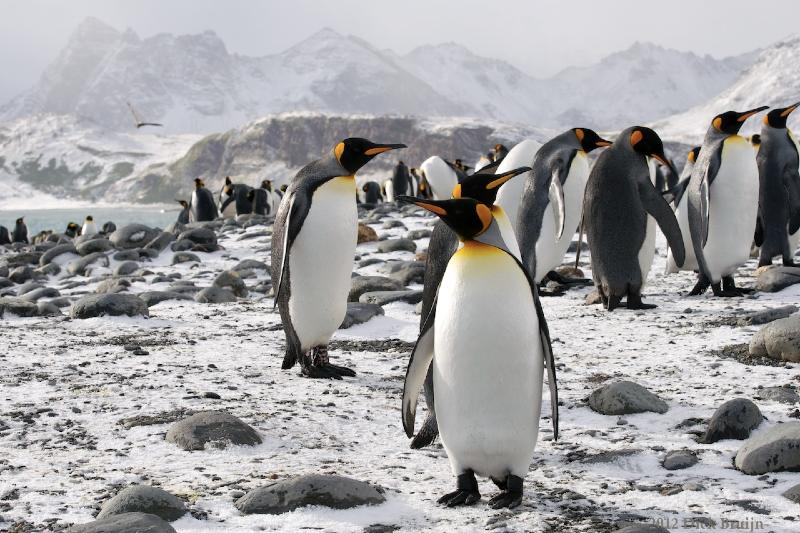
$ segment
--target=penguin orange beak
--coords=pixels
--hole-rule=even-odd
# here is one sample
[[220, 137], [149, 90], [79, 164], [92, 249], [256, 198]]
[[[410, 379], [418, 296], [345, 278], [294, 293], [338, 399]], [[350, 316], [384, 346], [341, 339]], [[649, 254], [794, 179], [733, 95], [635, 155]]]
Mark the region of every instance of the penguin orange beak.
[[497, 188], [504, 184], [512, 178], [523, 173], [530, 171], [532, 169], [529, 167], [521, 167], [501, 174], [495, 179], [486, 184], [485, 188], [488, 190], [492, 190]]
[[613, 143], [610, 141], [600, 138], [602, 139], [597, 140], [595, 144], [596, 144], [597, 147], [607, 147], [612, 145]]
[[673, 174], [677, 176], [678, 174], [672, 163], [668, 160], [664, 154], [650, 154], [655, 159], [662, 165], [668, 168]]
[[798, 102], [784, 109], [780, 114], [780, 116], [784, 118], [787, 117], [799, 107], [800, 107], [800, 102]]
[[398, 201], [406, 203], [412, 203], [439, 216], [447, 216], [447, 210], [435, 201], [430, 201], [422, 200], [409, 196], [401, 195], [396, 198]]
[[370, 149], [365, 150], [364, 154], [368, 156], [373, 156], [392, 150], [405, 148], [408, 147], [404, 144], [377, 144]]
[[745, 121], [749, 118], [756, 114], [769, 108], [769, 106], [761, 106], [761, 107], [740, 113], [736, 120], [741, 123]]

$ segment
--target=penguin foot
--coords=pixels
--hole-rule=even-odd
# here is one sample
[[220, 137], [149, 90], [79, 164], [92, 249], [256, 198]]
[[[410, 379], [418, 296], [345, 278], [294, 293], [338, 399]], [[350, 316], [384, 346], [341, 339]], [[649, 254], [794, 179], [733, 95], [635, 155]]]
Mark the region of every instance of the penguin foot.
[[341, 380], [342, 376], [335, 372], [324, 366], [312, 366], [302, 366], [301, 371], [302, 376], [314, 379], [334, 379]]
[[627, 299], [627, 308], [630, 310], [644, 310], [657, 308], [657, 305], [653, 304], [647, 304], [641, 301], [641, 295], [629, 295]]
[[522, 501], [522, 492], [503, 491], [491, 498], [488, 503], [492, 509], [509, 508], [509, 509], [514, 508], [520, 505]]
[[472, 505], [479, 501], [481, 497], [478, 487], [477, 481], [473, 472], [470, 470], [458, 476], [457, 481], [457, 490], [441, 497], [436, 503], [449, 507], [454, 507], [464, 505]]
[[696, 284], [693, 288], [688, 294], [688, 296], [697, 296], [701, 295], [706, 292], [711, 284], [709, 280], [701, 273]]

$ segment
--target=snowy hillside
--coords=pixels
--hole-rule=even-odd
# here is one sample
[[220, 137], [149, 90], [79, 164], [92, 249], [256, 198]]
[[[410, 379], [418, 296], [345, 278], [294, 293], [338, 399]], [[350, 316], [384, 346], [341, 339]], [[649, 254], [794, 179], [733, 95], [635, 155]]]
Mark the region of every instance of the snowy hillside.
[[[786, 107], [800, 100], [800, 36], [794, 36], [777, 43], [763, 51], [758, 57], [756, 61], [735, 83], [706, 102], [678, 115], [656, 122], [654, 126], [665, 138], [692, 143], [700, 142], [711, 120], [715, 115], [728, 110], [742, 111], [765, 105], [773, 107]], [[741, 133], [748, 134], [761, 130], [760, 117], [747, 121]], [[800, 127], [800, 118], [796, 114], [791, 116], [788, 124], [790, 128], [796, 129]]]

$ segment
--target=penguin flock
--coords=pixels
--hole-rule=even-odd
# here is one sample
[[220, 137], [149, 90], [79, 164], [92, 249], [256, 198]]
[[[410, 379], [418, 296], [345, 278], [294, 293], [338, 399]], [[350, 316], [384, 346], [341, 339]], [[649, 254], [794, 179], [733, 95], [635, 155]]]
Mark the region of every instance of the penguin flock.
[[[23, 216], [15, 220], [14, 229], [10, 233], [5, 226], [0, 225], [0, 245], [21, 244], [38, 244], [47, 240], [47, 237], [54, 233], [50, 230], [42, 231], [31, 237], [29, 237], [27, 224], [26, 226]], [[114, 231], [115, 227], [112, 222], [107, 222], [100, 231], [98, 230], [92, 215], [87, 215], [82, 226], [74, 222], [69, 222], [66, 226], [63, 233], [66, 237], [75, 238], [83, 235], [90, 236], [99, 233], [108, 234]]]

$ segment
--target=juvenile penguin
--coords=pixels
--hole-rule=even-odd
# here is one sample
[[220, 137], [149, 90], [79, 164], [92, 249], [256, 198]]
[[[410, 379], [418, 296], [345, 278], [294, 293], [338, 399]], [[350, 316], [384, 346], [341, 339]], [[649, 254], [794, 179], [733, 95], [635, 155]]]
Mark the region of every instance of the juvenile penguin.
[[427, 159], [421, 164], [420, 169], [421, 175], [424, 179], [429, 191], [430, 197], [434, 199], [445, 199], [449, 198], [453, 187], [459, 182], [456, 172], [445, 160], [438, 156], [432, 156]]
[[[493, 174], [500, 161], [490, 164], [455, 186], [452, 192], [452, 199], [473, 198], [490, 208], [500, 230], [511, 251], [516, 258], [522, 259], [514, 233], [513, 226], [501, 206], [494, 205], [498, 189], [510, 179], [531, 169], [523, 167], [500, 174]], [[420, 328], [422, 334], [426, 326], [430, 327], [436, 313], [435, 298], [449, 260], [459, 247], [458, 236], [440, 219], [434, 226], [429, 242], [425, 269]], [[435, 410], [432, 371], [429, 370], [424, 386], [428, 414], [419, 431], [411, 442], [411, 448], [416, 449], [429, 445], [438, 434]], [[426, 323], [425, 317], [432, 317]]]
[[790, 131], [786, 127], [787, 118], [800, 104], [799, 102], [789, 107], [771, 110], [764, 118], [760, 137], [761, 143], [756, 159], [759, 173], [759, 204], [755, 244], [760, 247], [759, 266], [771, 265], [773, 256], [781, 255], [785, 266], [794, 266], [793, 256], [795, 251], [789, 237], [800, 229], [800, 178], [797, 146]]
[[[526, 139], [516, 145], [509, 151], [504, 152], [508, 154], [502, 159], [497, 171], [501, 173], [511, 169], [523, 166], [532, 167], [534, 159], [542, 144], [537, 141], [530, 139]], [[516, 225], [519, 215], [519, 206], [521, 202], [525, 185], [529, 178], [526, 174], [523, 179], [512, 180], [501, 187], [497, 197], [497, 204], [501, 205], [512, 222]]]
[[729, 111], [714, 117], [704, 139], [698, 160], [694, 167], [687, 191], [688, 199], [688, 219], [691, 237], [699, 272], [698, 282], [688, 295], [701, 295], [711, 285], [714, 295], [725, 297], [740, 296], [743, 292], [736, 288], [733, 276], [737, 269], [748, 260], [755, 230], [758, 210], [758, 169], [753, 148], [738, 132], [747, 119], [768, 108], [761, 107], [743, 112]]
[[591, 259], [591, 265], [594, 282], [603, 303], [612, 312], [626, 295], [628, 309], [648, 309], [656, 306], [641, 301], [641, 288], [652, 257], [647, 249], [648, 214], [653, 217], [664, 234], [678, 263], [683, 264], [684, 248], [678, 224], [672, 210], [652, 184], [647, 157], [652, 157], [663, 164], [669, 165], [664, 153], [662, 141], [652, 129], [636, 126], [624, 130], [610, 148], [600, 155], [588, 178], [584, 202], [584, 218]]
[[381, 192], [381, 188], [376, 182], [372, 181], [368, 181], [362, 186], [362, 190], [364, 194], [364, 202], [368, 204], [376, 205], [381, 202], [382, 198]]
[[558, 403], [555, 370], [548, 327], [539, 301], [535, 282], [510, 248], [488, 206], [474, 199], [464, 198], [440, 201], [429, 201], [400, 197], [436, 214], [457, 234], [463, 245], [449, 261], [437, 295], [437, 311], [431, 327], [425, 328], [414, 347], [406, 374], [402, 404], [403, 427], [409, 437], [413, 434], [415, 413], [419, 392], [429, 368], [432, 367], [436, 410], [441, 439], [457, 481], [456, 490], [439, 498], [439, 503], [449, 507], [474, 504], [481, 498], [475, 474], [490, 478], [502, 491], [488, 502], [492, 508], [515, 507], [522, 502], [523, 482], [531, 463], [537, 440], [542, 399], [543, 373], [546, 364], [550, 391], [554, 437], [558, 438]]
[[346, 311], [357, 238], [357, 220], [355, 172], [381, 153], [405, 147], [401, 144], [377, 144], [362, 138], [348, 138], [338, 143], [327, 155], [303, 167], [292, 180], [280, 204], [273, 227], [271, 258], [271, 277], [287, 343], [282, 369], [292, 368], [299, 359], [303, 375], [314, 378], [337, 378], [356, 375], [352, 370], [329, 363], [327, 346], [331, 337], [343, 321]]
[[28, 230], [26, 225], [24, 222], [24, 217], [21, 217], [16, 220], [14, 228], [12, 234], [12, 242], [17, 243], [22, 243], [29, 244], [28, 235]]
[[611, 142], [601, 138], [595, 131], [585, 128], [573, 128], [552, 139], [539, 148], [533, 159], [532, 170], [526, 176], [517, 218], [514, 222], [517, 236], [524, 263], [537, 283], [547, 276], [557, 281], [565, 281], [553, 271], [561, 262], [581, 221], [584, 192], [589, 173], [587, 154], [596, 148], [611, 146]]
[[97, 228], [92, 216], [90, 215], [86, 217], [83, 225], [80, 232], [81, 236], [89, 236], [97, 234], [98, 232]]
[[177, 222], [183, 224], [188, 224], [190, 220], [190, 207], [188, 203], [184, 200], [176, 200], [181, 206], [182, 208], [178, 215]]
[[694, 271], [698, 269], [691, 239], [691, 235], [688, 220], [688, 199], [685, 193], [695, 164], [700, 151], [700, 146], [692, 148], [688, 153], [687, 160], [681, 174], [680, 180], [676, 187], [673, 188], [668, 192], [672, 199], [671, 202], [674, 207], [676, 219], [678, 222], [684, 244], [685, 256], [684, 263], [680, 269], [674, 259], [671, 248], [668, 252], [665, 273], [676, 273], [681, 270]]
[[218, 209], [211, 192], [206, 188], [202, 179], [196, 177], [195, 181], [195, 189], [192, 194], [191, 202], [190, 217], [190, 222], [210, 221], [216, 219], [219, 215]]

